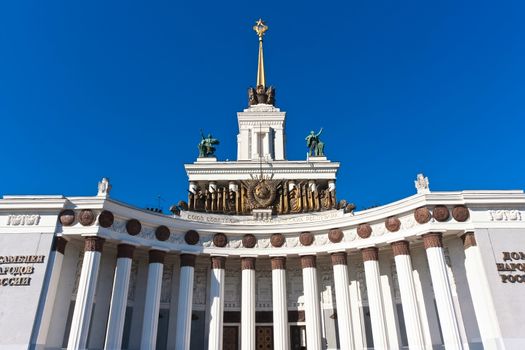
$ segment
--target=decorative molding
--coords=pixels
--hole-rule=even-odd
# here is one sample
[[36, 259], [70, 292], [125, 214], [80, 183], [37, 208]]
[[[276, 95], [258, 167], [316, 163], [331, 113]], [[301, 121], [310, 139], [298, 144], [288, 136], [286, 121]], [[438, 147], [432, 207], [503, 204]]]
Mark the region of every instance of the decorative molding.
[[385, 227], [388, 231], [392, 232], [396, 232], [400, 229], [401, 225], [401, 224], [400, 220], [396, 217], [390, 217], [386, 219], [385, 223]]
[[247, 234], [243, 236], [242, 241], [242, 245], [246, 248], [254, 248], [257, 242], [257, 240], [254, 235], [250, 234]]
[[166, 252], [158, 250], [149, 250], [148, 254], [149, 256], [149, 264], [155, 263], [159, 263], [164, 264], [165, 256], [166, 256]]
[[75, 220], [75, 213], [74, 211], [70, 209], [68, 209], [61, 211], [61, 213], [59, 215], [59, 222], [64, 226], [72, 226]]
[[434, 207], [433, 212], [433, 216], [437, 222], [444, 222], [448, 220], [450, 216], [450, 214], [449, 210], [446, 206], [442, 205], [438, 205]]
[[443, 248], [442, 237], [442, 233], [437, 232], [439, 233], [430, 233], [422, 235], [423, 239], [424, 247], [425, 249], [437, 247]]
[[403, 255], [410, 255], [409, 243], [410, 242], [402, 240], [404, 241], [398, 241], [391, 243], [392, 251], [393, 249], [393, 254], [394, 256]]
[[187, 231], [184, 237], [184, 241], [188, 244], [191, 245], [196, 245], [199, 241], [200, 237], [198, 232], [194, 230], [190, 230], [188, 231]]
[[463, 243], [464, 248], [465, 250], [473, 246], [477, 246], [477, 243], [475, 237], [474, 232], [468, 232], [461, 236]]
[[334, 229], [333, 229], [328, 232], [328, 239], [333, 243], [338, 243], [342, 241], [344, 237], [344, 234], [342, 230], [338, 228]]
[[218, 233], [214, 235], [213, 240], [213, 244], [217, 247], [224, 247], [227, 245], [228, 241], [227, 237], [225, 234], [221, 233]]
[[414, 217], [417, 223], [422, 224], [428, 223], [431, 219], [432, 216], [430, 211], [428, 208], [424, 207], [419, 207], [421, 208], [417, 208], [414, 212]]
[[363, 223], [365, 224], [360, 224], [357, 228], [357, 234], [360, 238], [365, 239], [370, 237], [372, 233], [372, 229], [370, 225], [367, 223]]
[[285, 242], [285, 236], [279, 233], [276, 233], [271, 235], [270, 241], [272, 246], [277, 248], [283, 246]]
[[117, 259], [120, 258], [127, 258], [132, 259], [134, 254], [135, 246], [127, 244], [119, 244], [117, 247]]
[[456, 221], [460, 222], [464, 222], [468, 220], [469, 216], [469, 211], [467, 207], [462, 205], [458, 206], [455, 206], [452, 210], [452, 216]]
[[191, 267], [195, 267], [196, 257], [196, 255], [192, 254], [181, 254], [180, 257], [180, 267], [188, 266]]
[[21, 215], [10, 215], [8, 216], [7, 225], [16, 226], [35, 226], [39, 224], [40, 219], [40, 215], [38, 214], [29, 214], [31, 215], [25, 214]]
[[108, 228], [112, 226], [114, 222], [114, 216], [112, 212], [105, 210], [104, 210], [99, 214], [98, 221], [100, 226], [104, 228]]
[[163, 225], [160, 226], [155, 229], [155, 237], [160, 241], [167, 241], [170, 236], [170, 232], [169, 228]]
[[301, 266], [303, 269], [306, 268], [316, 268], [316, 256], [314, 255], [307, 255], [299, 257], [301, 258]]
[[266, 238], [264, 239], [259, 239], [258, 238], [256, 247], [261, 248], [269, 248], [271, 244], [270, 242], [270, 238]]
[[272, 270], [279, 269], [286, 270], [286, 257], [271, 257], [271, 266]]
[[522, 220], [522, 216], [520, 211], [518, 210], [511, 210], [503, 209], [501, 210], [490, 210], [488, 211], [491, 218], [491, 221], [520, 221]]
[[315, 239], [314, 235], [312, 233], [308, 232], [302, 232], [299, 237], [299, 240], [302, 246], [308, 246], [312, 245]]
[[94, 236], [90, 236], [85, 238], [84, 251], [98, 252], [102, 253], [103, 249], [103, 245], [105, 241], [105, 239], [101, 237]]
[[363, 261], [378, 261], [378, 248], [374, 247], [369, 247], [361, 249], [361, 250]]
[[128, 233], [129, 234], [133, 236], [137, 235], [141, 232], [142, 226], [140, 222], [138, 220], [134, 219], [131, 219], [127, 221], [126, 226], [126, 230]]
[[255, 257], [242, 257], [241, 260], [241, 270], [255, 270]]
[[82, 226], [89, 226], [93, 224], [95, 221], [95, 215], [91, 209], [84, 209], [80, 211], [78, 215], [78, 220]]
[[331, 259], [332, 265], [347, 265], [347, 253], [345, 252], [337, 252], [331, 254]]
[[211, 268], [214, 269], [225, 269], [225, 266], [226, 258], [221, 256], [212, 256], [211, 259]]

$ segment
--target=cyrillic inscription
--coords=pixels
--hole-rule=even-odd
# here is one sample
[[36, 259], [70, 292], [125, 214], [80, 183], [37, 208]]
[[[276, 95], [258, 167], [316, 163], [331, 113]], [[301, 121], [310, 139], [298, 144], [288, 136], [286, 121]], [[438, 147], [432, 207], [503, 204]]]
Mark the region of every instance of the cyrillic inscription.
[[[19, 286], [29, 286], [31, 282], [31, 277], [26, 276], [33, 274], [35, 270], [34, 266], [28, 264], [39, 264], [44, 263], [45, 257], [44, 255], [16, 255], [14, 256], [0, 256], [0, 287]], [[24, 265], [13, 266], [10, 264], [22, 264]], [[8, 266], [1, 266], [6, 265]]]

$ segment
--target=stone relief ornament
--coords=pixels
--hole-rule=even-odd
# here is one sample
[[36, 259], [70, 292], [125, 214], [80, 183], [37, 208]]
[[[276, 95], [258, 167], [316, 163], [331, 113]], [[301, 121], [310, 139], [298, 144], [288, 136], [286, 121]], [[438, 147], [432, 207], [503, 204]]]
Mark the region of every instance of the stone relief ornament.
[[243, 183], [247, 189], [247, 196], [249, 204], [252, 209], [265, 209], [269, 207], [275, 200], [277, 192], [277, 188], [280, 182], [281, 181], [276, 180], [266, 179], [255, 180], [243, 181]]
[[353, 241], [357, 238], [357, 234], [356, 229], [352, 229], [350, 230], [345, 232], [344, 237], [344, 241], [350, 242], [348, 241]]
[[286, 246], [291, 247], [297, 247], [299, 244], [299, 238], [297, 237], [290, 237], [286, 239]]
[[240, 248], [242, 244], [242, 239], [235, 239], [233, 240], [229, 240], [227, 245], [231, 248]]
[[417, 208], [414, 212], [414, 217], [417, 223], [422, 224], [428, 223], [429, 222], [431, 218], [431, 214], [428, 208], [424, 207], [419, 207], [421, 208]]
[[92, 210], [88, 209], [84, 209], [80, 211], [78, 215], [78, 220], [82, 226], [89, 226], [93, 224], [95, 220], [95, 215]]
[[242, 239], [242, 245], [246, 248], [254, 248], [257, 242], [257, 241], [254, 235], [250, 234], [246, 234]]
[[225, 234], [221, 233], [218, 233], [214, 235], [213, 240], [213, 244], [217, 247], [225, 247], [227, 244], [228, 240]]
[[372, 236], [381, 236], [385, 234], [386, 233], [386, 229], [384, 224], [383, 223], [379, 223], [372, 226]]
[[98, 184], [98, 191], [97, 196], [104, 196], [109, 197], [109, 196], [112, 186], [110, 183], [108, 178], [104, 177], [103, 177], [101, 181]]
[[391, 232], [395, 232], [399, 230], [401, 226], [401, 221], [396, 217], [390, 217], [386, 219], [385, 224], [386, 229]]
[[309, 246], [313, 243], [315, 238], [313, 234], [309, 232], [302, 232], [299, 237], [299, 242], [300, 240], [301, 245], [305, 246]]
[[112, 226], [114, 221], [114, 216], [112, 212], [105, 210], [104, 210], [99, 214], [98, 221], [100, 226], [104, 228], [108, 228]]
[[443, 205], [437, 205], [433, 210], [433, 216], [437, 222], [444, 222], [448, 220], [450, 216], [450, 215], [449, 211], [447, 207]]
[[131, 219], [127, 221], [125, 226], [127, 233], [133, 236], [138, 235], [142, 229], [141, 223], [137, 220], [135, 219]]
[[467, 207], [462, 205], [458, 206], [455, 206], [452, 210], [452, 215], [455, 220], [459, 222], [463, 222], [467, 220], [469, 217], [469, 211]]
[[423, 193], [430, 193], [428, 177], [425, 177], [424, 174], [420, 173], [421, 174], [417, 174], [417, 177], [415, 181], [414, 180], [416, 190], [418, 194]]
[[59, 219], [60, 223], [64, 226], [72, 226], [75, 220], [75, 213], [74, 211], [70, 209], [65, 209], [67, 210], [63, 210], [59, 215]]
[[185, 242], [190, 245], [194, 245], [198, 243], [199, 241], [199, 235], [197, 231], [193, 230], [188, 230], [190, 231], [187, 231], [184, 237]]
[[522, 219], [521, 212], [518, 210], [489, 210], [489, 214], [491, 218], [491, 221], [521, 221]]
[[285, 242], [285, 236], [279, 233], [275, 233], [277, 234], [272, 234], [270, 240], [273, 247], [281, 247], [283, 246]]
[[155, 237], [160, 241], [167, 241], [170, 236], [170, 232], [169, 228], [163, 225], [158, 227], [157, 227], [155, 231]]
[[266, 248], [270, 247], [270, 239], [268, 238], [264, 239], [261, 239], [257, 240], [257, 245], [255, 245], [259, 248]]
[[333, 243], [338, 243], [342, 241], [344, 237], [343, 231], [342, 230], [337, 228], [338, 229], [333, 229], [329, 231], [328, 235], [328, 239]]
[[410, 216], [406, 216], [400, 219], [401, 223], [401, 227], [404, 229], [409, 229], [415, 226], [416, 222], [414, 218], [415, 217], [408, 215]]
[[357, 235], [361, 238], [365, 239], [370, 237], [372, 233], [372, 229], [370, 225], [366, 223], [364, 224], [360, 224], [357, 228]]
[[[36, 214], [32, 215], [10, 215], [8, 216], [7, 225], [16, 226], [25, 226], [23, 225], [29, 226], [38, 225], [40, 220], [40, 215]], [[74, 220], [74, 214], [73, 216], [73, 222]], [[63, 225], [66, 226], [68, 225]]]

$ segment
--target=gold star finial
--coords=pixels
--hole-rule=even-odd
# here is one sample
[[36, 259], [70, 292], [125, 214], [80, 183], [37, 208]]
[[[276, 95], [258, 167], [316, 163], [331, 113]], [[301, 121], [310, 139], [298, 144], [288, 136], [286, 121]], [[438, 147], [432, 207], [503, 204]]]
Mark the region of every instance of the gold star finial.
[[262, 40], [262, 38], [265, 33], [268, 29], [268, 27], [261, 18], [257, 21], [255, 26], [253, 26], [253, 30], [256, 32], [259, 37], [260, 40]]

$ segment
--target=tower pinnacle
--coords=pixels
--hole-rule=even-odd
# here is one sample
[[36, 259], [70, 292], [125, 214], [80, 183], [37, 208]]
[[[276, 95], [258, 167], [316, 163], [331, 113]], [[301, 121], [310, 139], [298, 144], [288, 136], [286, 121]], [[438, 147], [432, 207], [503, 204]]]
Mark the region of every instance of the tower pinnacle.
[[262, 19], [259, 19], [253, 27], [253, 29], [257, 34], [259, 38], [259, 44], [258, 63], [257, 78], [257, 82], [256, 86], [260, 86], [265, 87], [265, 72], [264, 67], [263, 44], [263, 37], [268, 28]]

